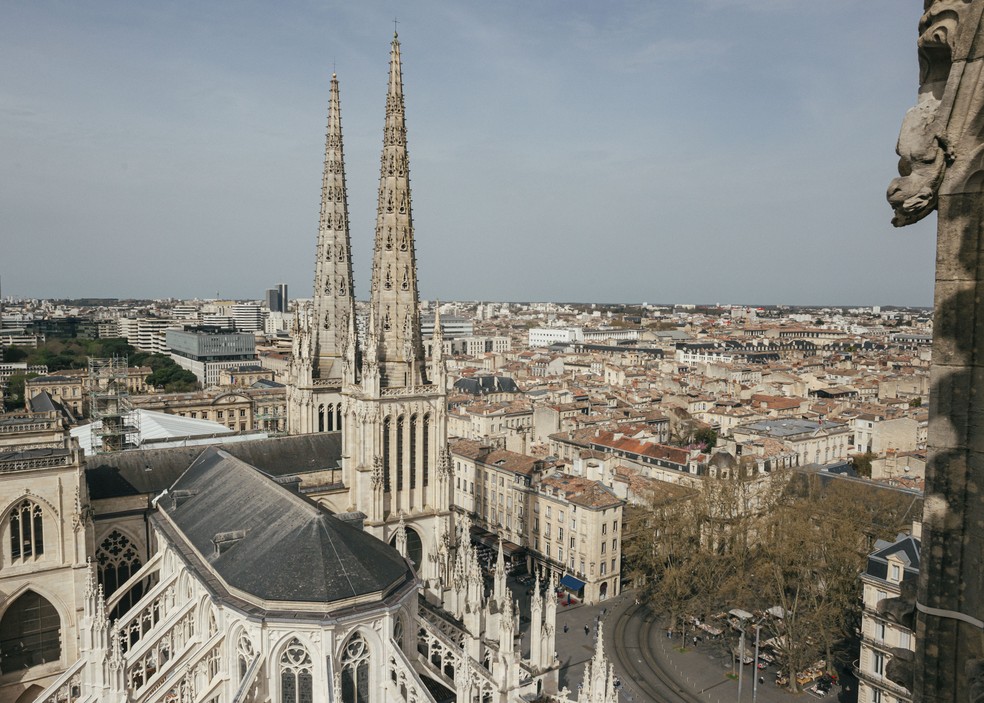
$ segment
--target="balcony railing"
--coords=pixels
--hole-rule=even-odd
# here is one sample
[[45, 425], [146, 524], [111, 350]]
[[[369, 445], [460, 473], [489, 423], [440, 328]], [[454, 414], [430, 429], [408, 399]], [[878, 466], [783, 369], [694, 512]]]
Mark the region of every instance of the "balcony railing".
[[893, 682], [889, 679], [876, 673], [863, 670], [856, 659], [852, 668], [858, 679], [870, 685], [887, 691], [898, 698], [905, 701], [911, 701], [912, 697], [912, 693], [907, 689]]

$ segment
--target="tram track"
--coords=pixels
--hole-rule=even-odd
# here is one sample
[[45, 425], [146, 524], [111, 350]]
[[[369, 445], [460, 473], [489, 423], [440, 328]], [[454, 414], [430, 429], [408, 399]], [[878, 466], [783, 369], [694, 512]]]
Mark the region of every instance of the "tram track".
[[707, 703], [692, 693], [684, 689], [662, 666], [652, 653], [652, 637], [655, 618], [642, 605], [634, 605], [621, 614], [614, 628], [614, 659], [616, 671], [622, 682], [628, 699], [635, 703], [646, 701], [662, 701], [666, 703]]

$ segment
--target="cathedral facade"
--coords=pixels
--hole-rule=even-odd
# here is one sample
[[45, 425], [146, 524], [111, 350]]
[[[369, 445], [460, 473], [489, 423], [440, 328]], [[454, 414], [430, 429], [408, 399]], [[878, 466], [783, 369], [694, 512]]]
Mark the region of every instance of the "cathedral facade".
[[293, 353], [288, 384], [288, 431], [293, 434], [342, 431], [344, 488], [320, 493], [318, 499], [335, 512], [365, 514], [365, 529], [384, 541], [393, 542], [401, 520], [407, 530], [409, 554], [422, 578], [436, 594], [449, 565], [450, 503], [450, 457], [447, 444], [446, 377], [440, 353], [428, 365], [422, 345], [400, 45], [394, 36], [390, 57], [368, 316], [361, 339], [357, 332], [338, 79], [332, 77], [323, 178], [321, 211], [316, 254], [313, 303], [308, 315], [295, 318]]

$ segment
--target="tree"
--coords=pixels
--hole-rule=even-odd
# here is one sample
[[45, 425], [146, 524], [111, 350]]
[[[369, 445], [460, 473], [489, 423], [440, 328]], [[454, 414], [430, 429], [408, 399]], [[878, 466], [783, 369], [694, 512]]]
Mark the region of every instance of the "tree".
[[701, 427], [695, 431], [693, 437], [695, 442], [701, 444], [705, 445], [704, 451], [709, 452], [716, 446], [717, 438], [717, 432], [709, 427]]
[[872, 470], [872, 461], [876, 455], [869, 451], [856, 454], [851, 456], [851, 462], [858, 476], [865, 478], [870, 478]]
[[12, 374], [8, 380], [5, 404], [8, 410], [24, 407], [26, 403], [25, 386], [25, 382], [30, 379], [38, 377], [39, 374], [31, 372], [23, 374]]
[[2, 357], [4, 361], [16, 363], [25, 360], [28, 356], [28, 352], [21, 347], [15, 346], [8, 346], [3, 348]]
[[911, 399], [908, 403], [910, 408], [921, 407], [922, 403], [922, 398], [918, 396]]

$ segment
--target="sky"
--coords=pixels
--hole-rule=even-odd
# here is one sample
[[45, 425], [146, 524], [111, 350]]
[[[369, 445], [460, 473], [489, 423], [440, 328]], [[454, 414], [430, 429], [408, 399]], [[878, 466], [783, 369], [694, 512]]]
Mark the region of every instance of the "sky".
[[330, 76], [338, 74], [357, 296], [368, 296], [390, 42], [396, 25], [401, 41], [420, 296], [424, 299], [729, 304], [932, 305], [936, 216], [904, 229], [893, 229], [884, 191], [896, 173], [895, 145], [903, 114], [915, 102], [918, 74], [915, 41], [923, 0], [597, 0], [323, 1], [7, 0], [0, 5], [0, 273], [4, 297], [261, 298], [266, 289], [285, 281], [293, 298], [311, 295]]

